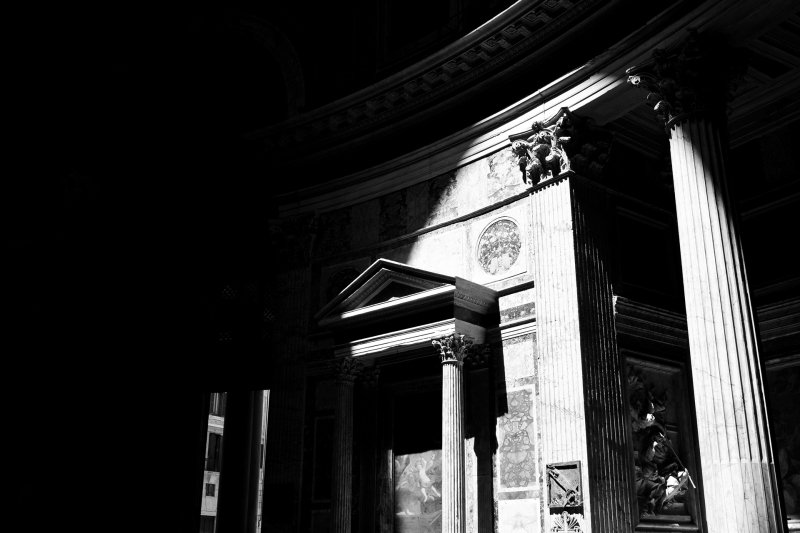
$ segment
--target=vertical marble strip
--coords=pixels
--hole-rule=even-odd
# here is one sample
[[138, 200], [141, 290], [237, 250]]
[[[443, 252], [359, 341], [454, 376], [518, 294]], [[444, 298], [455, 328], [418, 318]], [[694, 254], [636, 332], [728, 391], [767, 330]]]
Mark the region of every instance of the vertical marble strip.
[[692, 368], [707, 524], [709, 532], [737, 531], [741, 533], [783, 531], [779, 505], [777, 483], [765, 404], [761, 364], [734, 209], [727, 188], [723, 155], [724, 147], [714, 123], [700, 116], [692, 116], [673, 124], [670, 143], [672, 158]]
[[335, 418], [334, 441], [332, 512], [332, 533], [350, 533], [351, 527], [352, 482], [353, 410], [353, 397], [354, 381], [345, 379], [336, 379], [336, 413]]
[[578, 309], [581, 333], [581, 348], [584, 363], [583, 374], [586, 391], [586, 428], [593, 437], [588, 440], [587, 447], [590, 495], [592, 500], [592, 525], [600, 531], [630, 531], [633, 527], [634, 488], [631, 477], [633, 466], [627, 439], [627, 416], [623, 372], [617, 347], [614, 320], [613, 295], [608, 268], [605, 195], [582, 178], [572, 178], [572, 201], [578, 293]]
[[[533, 192], [531, 200], [532, 207], [533, 247], [532, 268], [535, 281], [534, 291], [537, 310], [537, 335], [540, 378], [540, 394], [542, 425], [542, 456], [544, 464], [580, 460], [584, 466], [588, 463], [584, 400], [583, 364], [581, 356], [577, 277], [572, 219], [570, 184], [567, 178]], [[584, 513], [588, 515], [593, 504], [590, 494], [584, 494]], [[589, 487], [588, 468], [583, 468], [583, 487]], [[587, 523], [584, 531], [591, 531], [591, 525]], [[550, 524], [545, 522], [545, 528], [549, 530]]]
[[443, 433], [442, 480], [442, 533], [465, 533], [465, 525], [466, 517], [465, 508], [464, 419], [463, 362], [458, 360], [444, 360], [442, 364], [442, 407], [443, 411], [442, 426]]

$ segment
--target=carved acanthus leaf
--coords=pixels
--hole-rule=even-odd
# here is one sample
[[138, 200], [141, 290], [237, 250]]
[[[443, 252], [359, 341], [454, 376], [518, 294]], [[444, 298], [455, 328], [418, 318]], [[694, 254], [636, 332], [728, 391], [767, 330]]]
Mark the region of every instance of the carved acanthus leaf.
[[332, 367], [336, 375], [337, 380], [342, 381], [354, 382], [356, 378], [360, 376], [363, 370], [363, 366], [362, 362], [357, 360], [350, 356], [346, 356], [335, 360], [332, 363]]
[[466, 336], [461, 334], [451, 334], [440, 338], [432, 340], [432, 344], [438, 348], [440, 352], [440, 356], [443, 363], [455, 361], [462, 362], [469, 349], [473, 344], [472, 340], [466, 338]]

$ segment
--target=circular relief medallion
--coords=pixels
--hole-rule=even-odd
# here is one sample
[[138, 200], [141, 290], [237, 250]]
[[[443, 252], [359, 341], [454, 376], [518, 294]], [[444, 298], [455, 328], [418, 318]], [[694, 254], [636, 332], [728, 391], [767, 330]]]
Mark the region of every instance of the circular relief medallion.
[[517, 224], [508, 219], [501, 219], [488, 226], [481, 236], [478, 245], [478, 261], [485, 272], [491, 275], [498, 275], [507, 272], [518, 260], [521, 247], [520, 233]]

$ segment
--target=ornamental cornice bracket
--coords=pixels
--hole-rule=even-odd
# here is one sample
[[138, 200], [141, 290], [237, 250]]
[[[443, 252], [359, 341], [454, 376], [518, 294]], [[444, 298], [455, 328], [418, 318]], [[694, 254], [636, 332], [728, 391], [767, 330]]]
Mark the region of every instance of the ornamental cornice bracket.
[[512, 153], [521, 172], [524, 184], [532, 186], [553, 179], [570, 170], [594, 179], [602, 179], [604, 168], [609, 162], [614, 133], [594, 125], [591, 118], [578, 116], [566, 107], [562, 107], [553, 117], [546, 121], [534, 121], [530, 130], [509, 136]]
[[473, 345], [473, 341], [462, 334], [453, 334], [444, 336], [438, 339], [433, 339], [432, 344], [439, 350], [442, 363], [462, 363], [467, 355], [469, 350]]
[[331, 365], [336, 377], [336, 381], [348, 382], [353, 383], [357, 377], [361, 375], [363, 371], [363, 363], [350, 356], [346, 356], [335, 360], [334, 360]]
[[708, 113], [723, 119], [731, 113], [730, 103], [734, 98], [747, 67], [748, 53], [744, 50], [731, 48], [722, 39], [690, 29], [683, 39], [666, 48], [653, 50], [651, 58], [643, 63], [626, 69], [627, 82], [636, 88], [647, 92], [646, 100], [655, 112], [657, 121], [669, 130], [670, 122], [677, 117], [693, 113]]

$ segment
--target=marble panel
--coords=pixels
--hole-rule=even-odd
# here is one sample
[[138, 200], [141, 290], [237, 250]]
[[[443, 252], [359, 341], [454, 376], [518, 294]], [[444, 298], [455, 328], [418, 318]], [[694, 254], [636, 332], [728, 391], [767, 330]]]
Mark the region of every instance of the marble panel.
[[[535, 418], [534, 405], [535, 395], [532, 387], [505, 392], [505, 403], [508, 412], [500, 414], [497, 419], [496, 432], [498, 447], [497, 452], [497, 473], [498, 491], [521, 490], [530, 490], [538, 488]], [[498, 402], [499, 406], [504, 403]]]
[[488, 168], [487, 179], [487, 188], [488, 204], [492, 204], [525, 191], [527, 187], [522, 180], [522, 176], [518, 167], [514, 162], [514, 157], [511, 150], [501, 150], [485, 159]]
[[541, 533], [540, 503], [538, 498], [532, 499], [499, 500], [497, 506], [498, 511], [496, 533]]
[[406, 261], [409, 265], [452, 276], [464, 276], [464, 264], [465, 260], [463, 252], [463, 229], [457, 229], [443, 233], [439, 233], [421, 238], [414, 244], [410, 246], [409, 254]]
[[429, 194], [428, 205], [429, 211], [428, 220], [426, 226], [430, 226], [451, 220], [457, 217], [459, 212], [458, 205], [458, 196], [456, 192], [457, 181], [456, 181], [456, 172], [452, 171], [429, 180]]
[[369, 201], [358, 204], [352, 207], [351, 216], [351, 226], [352, 234], [351, 239], [352, 247], [356, 249], [377, 243], [379, 238], [379, 227], [380, 203], [378, 199], [374, 199]]
[[529, 337], [523, 338], [518, 337], [504, 341], [502, 350], [503, 358], [503, 368], [505, 376], [505, 382], [507, 387], [512, 387], [519, 384], [521, 379], [535, 377], [535, 351], [533, 338]]
[[487, 177], [490, 171], [487, 159], [485, 158], [469, 164], [456, 170], [455, 174], [456, 184], [456, 193], [458, 209], [458, 216], [462, 216], [466, 214], [474, 212], [487, 206], [491, 203], [488, 195], [489, 191]]
[[532, 288], [508, 294], [501, 297], [498, 302], [501, 316], [510, 309], [517, 308], [524, 305], [533, 303], [534, 299], [534, 293]]

